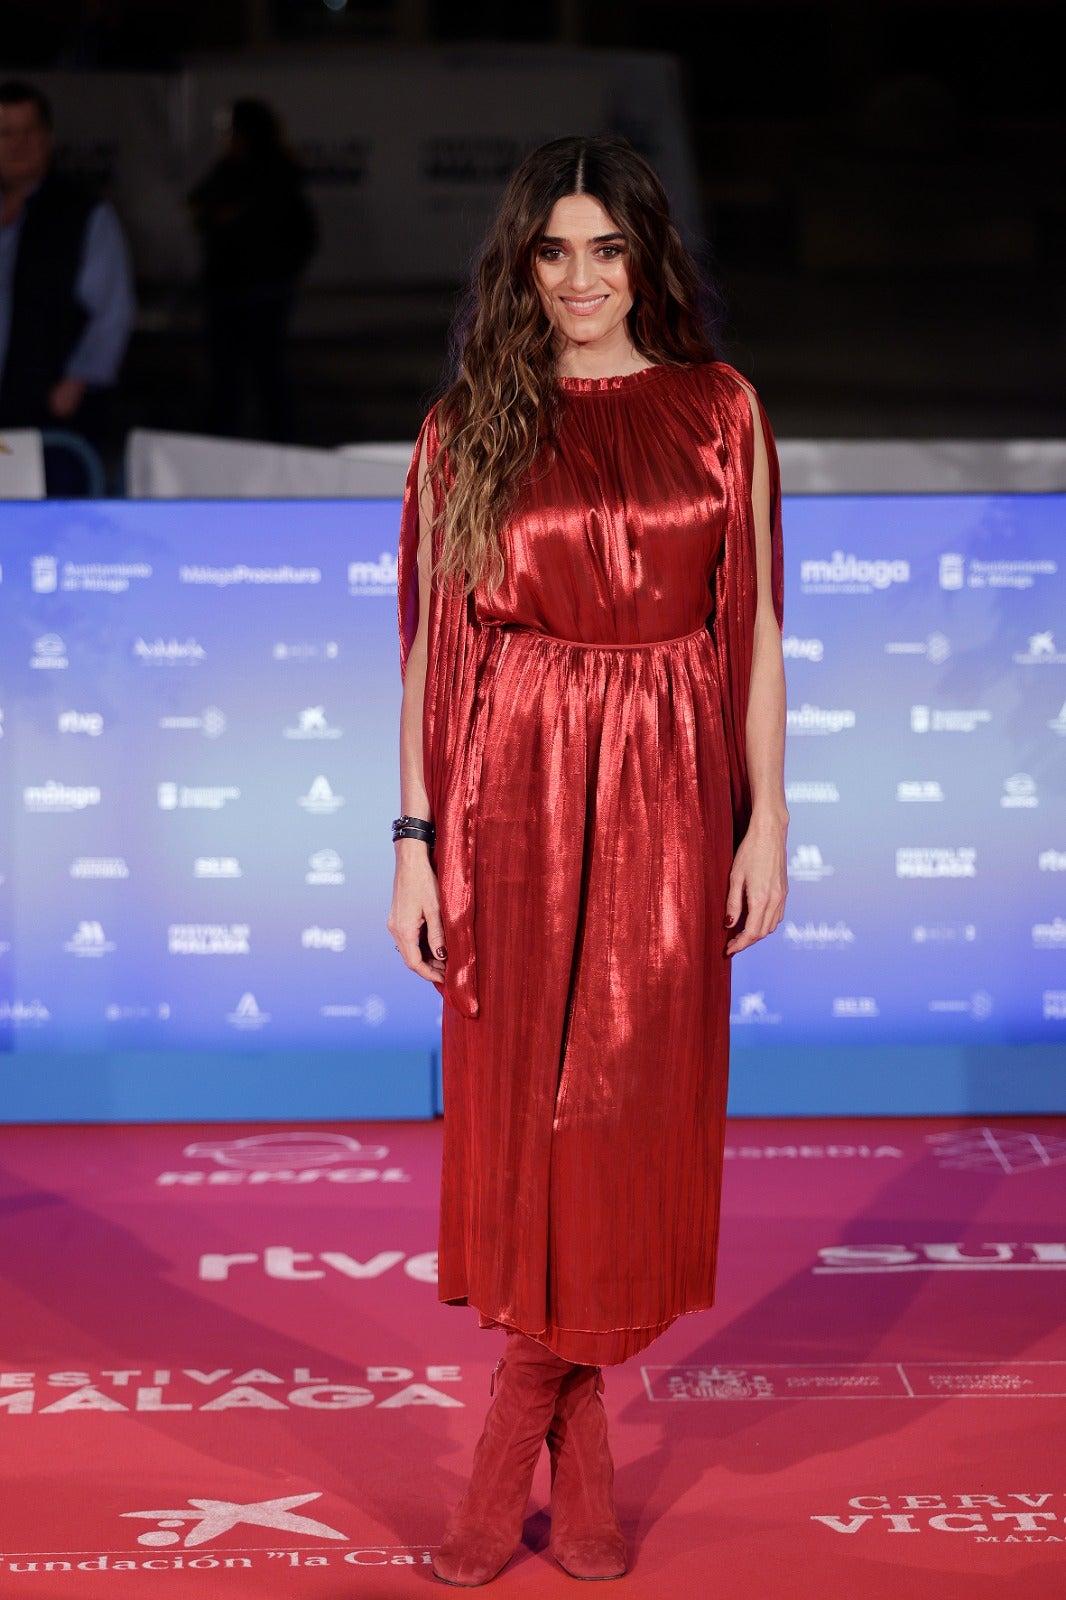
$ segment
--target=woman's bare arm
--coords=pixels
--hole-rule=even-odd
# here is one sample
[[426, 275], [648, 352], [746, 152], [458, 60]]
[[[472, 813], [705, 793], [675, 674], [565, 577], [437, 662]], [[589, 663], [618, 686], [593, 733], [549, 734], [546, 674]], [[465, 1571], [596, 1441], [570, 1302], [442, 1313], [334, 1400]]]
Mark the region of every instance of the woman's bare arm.
[[788, 822], [783, 779], [786, 712], [782, 642], [772, 600], [769, 468], [761, 421], [753, 392], [744, 384], [752, 411], [754, 438], [754, 466], [751, 493], [756, 549], [757, 602], [746, 730], [747, 765], [752, 801], [751, 821], [734, 859], [727, 902], [727, 926], [738, 930], [726, 945], [726, 954], [734, 955], [775, 930], [783, 917], [787, 887], [786, 837]]
[[[419, 620], [406, 665], [400, 723], [400, 788], [402, 813], [433, 821], [423, 767], [423, 707], [426, 676], [430, 598], [432, 492], [427, 480], [427, 448], [424, 440], [418, 474], [419, 531], [417, 559], [419, 594]], [[446, 954], [436, 875], [432, 868], [428, 846], [420, 840], [404, 839], [395, 842], [396, 860], [392, 906], [387, 924], [407, 966], [431, 982], [443, 982]], [[427, 958], [422, 949], [422, 927], [426, 929]]]

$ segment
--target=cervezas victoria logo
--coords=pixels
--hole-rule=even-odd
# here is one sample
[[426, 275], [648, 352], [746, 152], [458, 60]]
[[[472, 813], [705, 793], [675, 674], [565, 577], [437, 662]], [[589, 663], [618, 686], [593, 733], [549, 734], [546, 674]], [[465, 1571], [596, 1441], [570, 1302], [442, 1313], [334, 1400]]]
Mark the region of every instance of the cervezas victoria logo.
[[990, 1492], [984, 1488], [970, 1492], [899, 1494], [863, 1493], [853, 1496], [836, 1512], [811, 1514], [811, 1521], [836, 1534], [868, 1537], [878, 1534], [970, 1535], [979, 1544], [1062, 1543], [1066, 1496], [1062, 1492], [1040, 1491]]

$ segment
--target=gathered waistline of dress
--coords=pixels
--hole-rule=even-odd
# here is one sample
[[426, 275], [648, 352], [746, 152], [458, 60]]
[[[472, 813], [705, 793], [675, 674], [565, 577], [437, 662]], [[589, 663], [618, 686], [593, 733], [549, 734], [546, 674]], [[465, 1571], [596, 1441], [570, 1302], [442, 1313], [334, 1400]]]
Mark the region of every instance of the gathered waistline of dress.
[[711, 638], [706, 623], [686, 634], [662, 640], [647, 640], [631, 642], [595, 642], [570, 640], [521, 624], [491, 624], [499, 629], [503, 647], [511, 637], [518, 635], [537, 640], [549, 645], [584, 651], [619, 652], [647, 651], [662, 649], [696, 640], [702, 637]]

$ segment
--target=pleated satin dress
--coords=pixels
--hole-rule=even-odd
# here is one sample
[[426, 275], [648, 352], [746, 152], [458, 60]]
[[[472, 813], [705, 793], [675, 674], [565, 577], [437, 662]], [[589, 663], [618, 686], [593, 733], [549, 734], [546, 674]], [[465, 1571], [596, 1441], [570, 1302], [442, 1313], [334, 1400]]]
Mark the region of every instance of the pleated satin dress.
[[[438, 835], [434, 854], [448, 951], [442, 1025], [444, 1116], [438, 1291], [441, 1301], [477, 1307], [481, 1323], [519, 1329], [570, 1361], [612, 1365], [639, 1351], [682, 1314], [710, 1307], [714, 1299], [728, 1067], [730, 974], [723, 917], [732, 855], [748, 819], [744, 729], [757, 599], [752, 500], [753, 422], [748, 395], [732, 368], [718, 362], [691, 367], [659, 365], [612, 379], [561, 379], [563, 413], [556, 441], [530, 475], [501, 534], [507, 579], [493, 593], [433, 585], [423, 726], [424, 771]], [[431, 412], [415, 452], [405, 494], [399, 554], [401, 666], [417, 628], [417, 468], [423, 437], [434, 454], [438, 427]], [[774, 602], [781, 616], [779, 474], [770, 427], [758, 405], [771, 471]]]

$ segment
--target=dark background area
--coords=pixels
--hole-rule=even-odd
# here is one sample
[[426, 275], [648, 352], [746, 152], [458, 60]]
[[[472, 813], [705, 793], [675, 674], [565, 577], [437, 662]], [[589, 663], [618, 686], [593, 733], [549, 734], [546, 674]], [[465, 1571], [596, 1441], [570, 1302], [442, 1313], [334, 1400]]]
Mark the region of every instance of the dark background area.
[[[4, 0], [1, 70], [27, 74], [50, 67], [166, 69], [222, 53], [270, 61], [369, 51], [379, 44], [426, 46], [499, 41], [669, 51], [680, 59], [707, 237], [728, 308], [725, 353], [758, 383], [780, 433], [809, 436], [958, 437], [1053, 436], [1066, 427], [1063, 375], [1066, 343], [1064, 116], [1057, 34], [1063, 8], [1049, 0], [994, 4], [938, 0], [722, 0], [543, 0], [520, 8], [486, 0], [27, 0]], [[457, 284], [444, 282], [430, 290], [392, 290], [305, 294], [293, 342], [299, 437], [310, 444], [411, 436], [440, 374]], [[155, 304], [147, 293], [125, 372], [131, 420], [155, 427], [196, 428], [200, 379], [192, 305]]]

